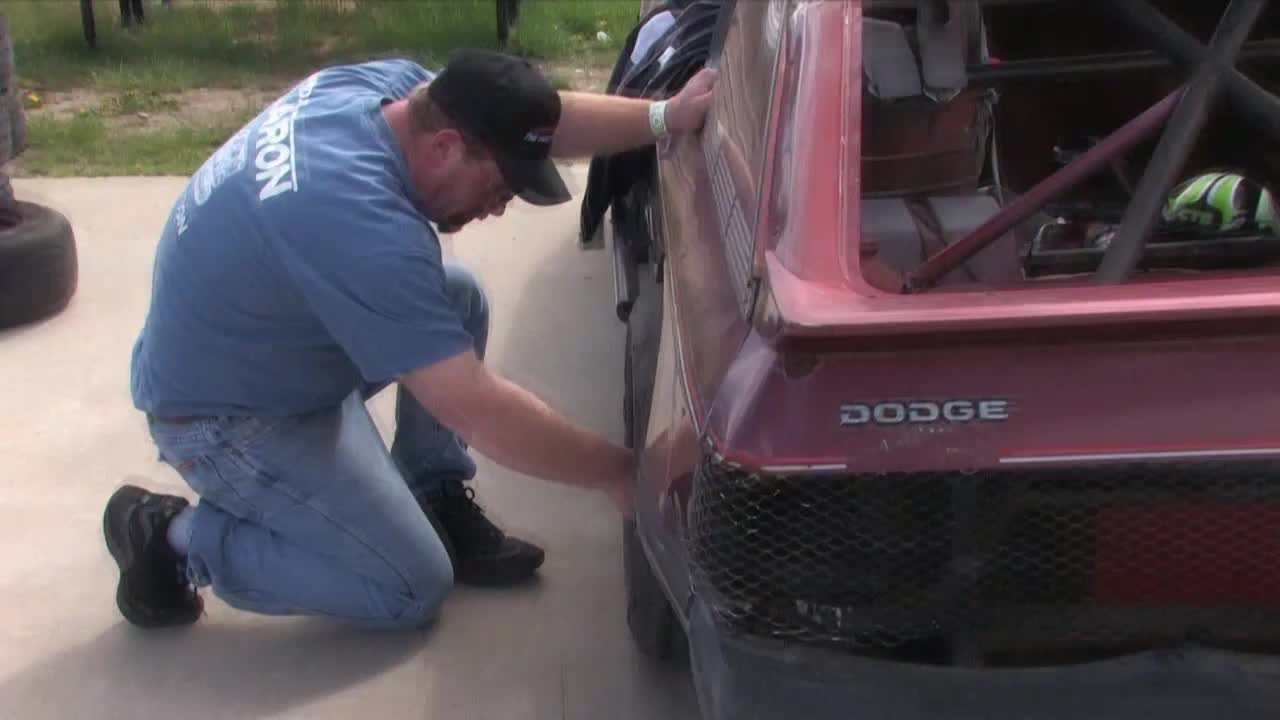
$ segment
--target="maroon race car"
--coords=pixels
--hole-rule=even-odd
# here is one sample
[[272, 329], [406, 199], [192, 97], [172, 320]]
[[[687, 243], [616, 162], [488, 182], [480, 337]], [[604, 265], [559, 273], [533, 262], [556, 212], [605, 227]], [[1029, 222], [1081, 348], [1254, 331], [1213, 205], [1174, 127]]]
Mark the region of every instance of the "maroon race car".
[[1258, 0], [1161, 2], [699, 0], [648, 4], [610, 82], [610, 92], [667, 97], [704, 64], [721, 69], [715, 105], [701, 136], [662, 142], [654, 151], [595, 159], [583, 208], [583, 239], [593, 239], [609, 210], [619, 315], [627, 323], [627, 435], [641, 458], [637, 511], [624, 530], [629, 622], [637, 644], [654, 657], [689, 652], [703, 712], [707, 718], [1253, 718], [1280, 717], [1280, 243], [1270, 182], [1280, 170], [1280, 100], [1269, 92], [1280, 64], [1280, 14]]

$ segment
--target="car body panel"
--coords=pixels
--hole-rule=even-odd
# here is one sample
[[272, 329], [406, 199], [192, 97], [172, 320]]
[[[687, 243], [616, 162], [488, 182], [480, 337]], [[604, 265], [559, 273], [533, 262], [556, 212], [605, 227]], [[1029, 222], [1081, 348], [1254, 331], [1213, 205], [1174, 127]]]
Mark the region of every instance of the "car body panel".
[[[858, 110], [862, 88], [861, 3], [798, 3], [792, 20], [802, 26], [805, 49], [797, 50], [795, 73], [784, 72], [795, 84], [795, 101], [782, 125], [802, 125], [789, 152], [780, 154], [778, 186], [786, 196], [767, 205], [770, 212], [784, 217], [765, 217], [763, 263], [779, 316], [776, 332], [785, 337], [844, 337], [931, 333], [940, 331], [1139, 323], [1146, 321], [1262, 317], [1280, 321], [1280, 289], [1273, 272], [1240, 272], [1191, 281], [1176, 274], [1102, 287], [1085, 280], [1066, 280], [1035, 287], [999, 288], [980, 287], [907, 295], [876, 288], [864, 278], [860, 248], [875, 238], [864, 238], [860, 228], [862, 125]], [[839, 184], [820, 180], [831, 177], [844, 178]], [[831, 57], [846, 58], [843, 63], [828, 62]]]
[[[862, 125], [864, 3], [814, 0], [728, 1], [723, 51], [712, 59], [722, 77], [703, 132], [659, 141], [654, 212], [662, 320], [652, 397], [639, 455], [637, 527], [651, 564], [691, 639], [705, 708], [747, 707], [734, 702], [771, 689], [742, 685], [758, 668], [736, 673], [740, 662], [787, 674], [788, 691], [808, 702], [823, 693], [852, 702], [858, 682], [835, 670], [839, 665], [892, 677], [883, 687], [910, 688], [913, 676], [983, 692], [993, 718], [1003, 692], [1030, 674], [938, 669], [816, 650], [800, 639], [774, 644], [726, 630], [698, 556], [698, 545], [733, 536], [739, 555], [760, 552], [762, 565], [788, 554], [750, 543], [798, 518], [753, 518], [700, 534], [696, 524], [720, 494], [803, 490], [806, 483], [838, 490], [908, 480], [939, 496], [962, 497], [968, 477], [984, 490], [1031, 482], [1021, 472], [1087, 485], [1094, 471], [1119, 473], [1099, 499], [1040, 492], [1027, 502], [1084, 503], [1099, 523], [1064, 522], [1091, 592], [1089, 612], [1125, 611], [1154, 600], [1217, 604], [1280, 602], [1280, 563], [1260, 559], [1242, 579], [1213, 562], [1230, 566], [1262, 542], [1280, 504], [1257, 474], [1210, 503], [1176, 494], [1216, 482], [1212, 473], [1232, 461], [1280, 462], [1280, 390], [1272, 361], [1280, 352], [1280, 284], [1274, 268], [1204, 273], [1151, 272], [1111, 286], [1080, 277], [1001, 284], [979, 279], [906, 294], [876, 255], [886, 239], [865, 231]], [[1207, 694], [1231, 690], [1200, 671], [1220, 669], [1215, 656], [1198, 656], [1174, 669], [1158, 653], [1035, 676], [1036, 688], [1124, 688], [1123, 710], [1138, 706], [1162, 681], [1193, 675]], [[823, 520], [822, 496], [803, 506], [830, 536], [859, 533], [845, 515]], [[1135, 558], [1177, 584], [1147, 586], [1122, 569]], [[1240, 654], [1229, 661], [1271, 678], [1275, 663]], [[1165, 553], [1162, 539], [1206, 545], [1178, 570], [1183, 546]], [[926, 517], [929, 507], [881, 536], [859, 535], [872, 545]], [[976, 665], [962, 639], [947, 661]], [[1126, 495], [1154, 476], [1150, 496]], [[972, 528], [955, 521], [957, 548]], [[1169, 669], [1151, 685], [1126, 684]], [[714, 487], [708, 475], [721, 471], [732, 478]], [[1181, 582], [1189, 571], [1213, 587]], [[1146, 533], [1132, 548], [1131, 523]], [[902, 717], [929, 717], [925, 708], [914, 707]], [[962, 198], [986, 192], [973, 187], [952, 193]], [[1169, 479], [1184, 469], [1183, 486]], [[1023, 693], [1023, 710], [1037, 699]]]
[[[1280, 417], [1280, 398], [1256, 391], [1268, 383], [1267, 353], [1280, 349], [1276, 336], [1258, 331], [1280, 327], [1280, 283], [1265, 271], [1196, 281], [1150, 279], [1110, 288], [1063, 284], [1053, 288], [898, 295], [878, 290], [862, 279], [844, 236], [860, 234], [837, 220], [857, 217], [857, 118], [845, 117], [859, 88], [861, 4], [800, 1], [779, 19], [780, 2], [737, 7], [722, 59], [726, 78], [702, 136], [668, 142], [659, 151], [664, 268], [673, 311], [666, 329], [679, 335], [660, 356], [679, 349], [691, 418], [700, 431], [709, 431], [720, 453], [768, 465], [855, 463], [873, 469], [995, 465], [1014, 455], [1058, 449], [1092, 453], [1122, 429], [1096, 418], [1119, 407], [1141, 408], [1125, 424], [1123, 451], [1280, 446], [1280, 436], [1258, 431], [1258, 417]], [[846, 403], [900, 399], [923, 401], [972, 398], [1011, 398], [1017, 416], [1002, 424], [912, 423], [888, 429], [841, 427], [839, 408]], [[750, 119], [740, 77], [755, 71], [754, 97], [772, 98], [775, 90], [757, 79], [779, 56], [778, 77], [796, 83], [792, 103], [757, 102], [782, 116], [777, 163], [764, 162], [769, 115]], [[781, 21], [794, 26], [789, 51], [745, 58], [745, 39]], [[1068, 325], [1118, 324], [1123, 330], [1078, 349], [1053, 339], [1053, 330]], [[1216, 394], [1221, 400], [1177, 412], [1151, 398], [1173, 383], [1199, 397]], [[753, 224], [758, 227], [754, 269], [743, 276], [736, 244]], [[754, 199], [779, 174], [776, 194], [787, 194], [785, 214], [776, 200], [759, 209]], [[805, 339], [842, 341], [791, 352], [788, 342]], [[1044, 377], [1073, 376], [1072, 386], [1045, 385]], [[831, 176], [851, 178], [844, 184], [817, 181]], [[819, 61], [848, 54], [845, 64]], [[751, 292], [764, 270], [763, 291]], [[789, 366], [813, 364], [803, 373]]]
[[[1013, 343], [936, 346], [903, 351], [847, 351], [822, 354], [788, 372], [788, 361], [756, 333], [750, 337], [730, 370], [706, 426], [721, 453], [746, 466], [766, 468], [829, 465], [832, 469], [873, 472], [975, 469], [1081, 460], [1083, 456], [1127, 455], [1225, 457], [1251, 454], [1280, 456], [1280, 434], [1274, 422], [1258, 423], [1259, 418], [1280, 418], [1280, 396], [1271, 359], [1280, 354], [1280, 333], [1141, 342], [1117, 340], [1080, 346], [1067, 340]], [[982, 402], [999, 412], [982, 415]]]
[[[752, 172], [737, 147], [751, 146], [751, 154], [761, 155], [768, 119], [772, 56], [752, 53], [742, 39], [745, 33], [778, 35], [776, 11], [770, 28], [768, 3], [745, 3], [729, 29], [719, 62], [727, 82], [720, 87], [705, 130], [700, 136], [667, 139], [658, 145], [658, 219], [653, 228], [666, 255], [662, 264], [664, 322], [647, 438], [639, 475], [642, 516], [652, 507], [660, 518], [659, 531], [643, 539], [656, 557], [670, 551], [669, 565], [673, 597], [682, 598], [687, 591], [687, 568], [682, 564], [683, 512], [687, 505], [687, 494], [700, 453], [699, 440], [703, 423], [728, 370], [750, 328], [748, 314], [755, 294], [749, 271], [753, 244], [743, 232], [756, 212]], [[763, 92], [764, 102], [744, 102], [743, 96], [759, 97]], [[751, 84], [738, 84], [745, 75], [755, 78]], [[707, 241], [732, 236], [731, 243]]]

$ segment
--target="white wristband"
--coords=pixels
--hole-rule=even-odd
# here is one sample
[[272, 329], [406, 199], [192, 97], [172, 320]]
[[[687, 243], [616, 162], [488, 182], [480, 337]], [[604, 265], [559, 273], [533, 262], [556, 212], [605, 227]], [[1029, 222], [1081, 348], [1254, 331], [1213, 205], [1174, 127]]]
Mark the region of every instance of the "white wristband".
[[666, 110], [668, 105], [668, 101], [658, 101], [650, 104], [649, 111], [649, 122], [651, 130], [656, 138], [665, 138], [669, 133], [666, 123]]

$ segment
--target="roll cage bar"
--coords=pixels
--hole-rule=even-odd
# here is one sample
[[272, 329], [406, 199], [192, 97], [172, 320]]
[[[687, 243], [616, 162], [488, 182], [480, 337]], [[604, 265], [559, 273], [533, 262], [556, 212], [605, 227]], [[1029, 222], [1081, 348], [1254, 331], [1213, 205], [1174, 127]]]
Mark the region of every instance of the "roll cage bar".
[[[982, 249], [1045, 207], [1049, 202], [1105, 168], [1162, 128], [1162, 135], [1124, 213], [1117, 234], [1107, 249], [1094, 278], [1098, 284], [1123, 283], [1137, 266], [1163, 206], [1205, 124], [1212, 104], [1223, 94], [1249, 122], [1275, 140], [1280, 140], [1280, 99], [1236, 69], [1239, 60], [1280, 61], [1280, 40], [1246, 41], [1267, 8], [1270, 0], [1230, 0], [1207, 47], [1146, 0], [1086, 0], [1072, 3], [1083, 10], [1090, 5], [1124, 23], [1156, 50], [1149, 51], [1028, 60], [972, 65], [967, 69], [971, 84], [989, 84], [1023, 78], [1056, 77], [1177, 66], [1187, 69], [1186, 83], [1023, 194], [967, 236], [930, 257], [905, 278], [903, 293], [924, 292]], [[946, 23], [950, 7], [946, 0], [868, 0], [867, 9], [916, 9]], [[1045, 4], [1062, 0], [977, 0], [984, 6]]]

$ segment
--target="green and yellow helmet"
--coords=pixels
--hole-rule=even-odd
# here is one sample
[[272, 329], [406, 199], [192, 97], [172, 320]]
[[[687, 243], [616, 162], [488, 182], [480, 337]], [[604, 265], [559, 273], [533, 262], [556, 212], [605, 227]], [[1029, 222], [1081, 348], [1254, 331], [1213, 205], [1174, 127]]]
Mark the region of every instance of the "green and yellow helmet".
[[1182, 229], [1215, 232], [1261, 232], [1280, 234], [1280, 226], [1277, 222], [1277, 209], [1274, 196], [1266, 186], [1241, 174], [1229, 172], [1207, 172], [1193, 177], [1179, 184], [1172, 192], [1162, 214], [1163, 222], [1171, 229]]

